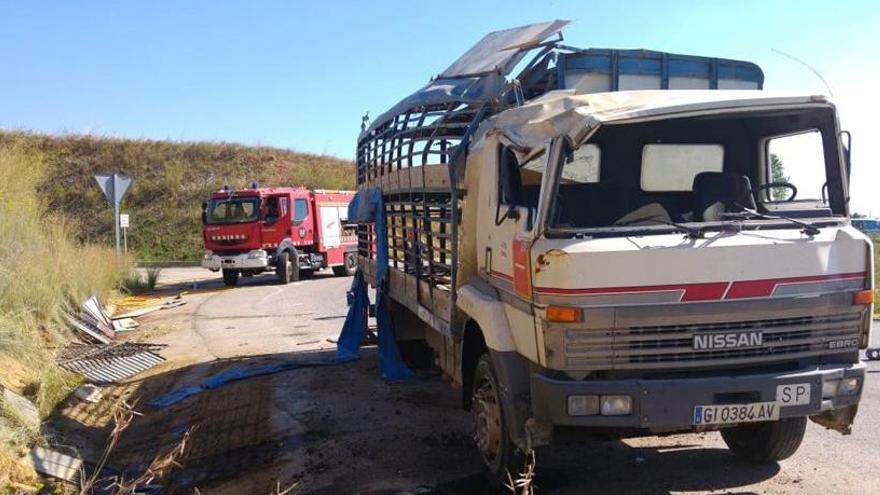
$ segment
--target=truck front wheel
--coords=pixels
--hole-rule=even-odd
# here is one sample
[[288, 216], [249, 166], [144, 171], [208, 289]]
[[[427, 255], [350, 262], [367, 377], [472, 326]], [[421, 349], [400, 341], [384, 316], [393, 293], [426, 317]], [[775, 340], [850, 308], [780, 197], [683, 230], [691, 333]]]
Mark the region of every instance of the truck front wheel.
[[786, 418], [772, 422], [748, 424], [721, 429], [721, 435], [728, 447], [738, 457], [753, 462], [767, 462], [783, 460], [793, 455], [799, 447], [804, 437], [806, 426], [806, 417]]
[[474, 374], [472, 397], [472, 410], [474, 422], [474, 438], [481, 455], [490, 472], [491, 478], [497, 482], [506, 481], [508, 472], [515, 480], [524, 463], [524, 457], [510, 438], [504, 418], [503, 405], [500, 395], [500, 389], [495, 372], [488, 354], [484, 353], [479, 359]]
[[278, 255], [276, 262], [276, 276], [279, 283], [283, 285], [287, 284], [292, 280], [298, 280], [298, 276], [294, 278], [294, 274], [298, 274], [298, 269], [291, 261], [290, 254], [287, 250]]
[[239, 271], [232, 269], [223, 269], [222, 272], [223, 281], [226, 286], [236, 286], [238, 281], [239, 275]]

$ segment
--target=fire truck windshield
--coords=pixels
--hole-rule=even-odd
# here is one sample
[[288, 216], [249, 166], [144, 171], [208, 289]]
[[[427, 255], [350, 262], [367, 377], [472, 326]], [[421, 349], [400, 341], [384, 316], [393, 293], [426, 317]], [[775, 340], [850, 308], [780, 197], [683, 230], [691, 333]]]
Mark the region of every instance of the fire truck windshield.
[[242, 223], [255, 221], [258, 218], [260, 202], [258, 198], [233, 198], [229, 199], [216, 199], [209, 201], [207, 209], [207, 223], [212, 224], [219, 224]]

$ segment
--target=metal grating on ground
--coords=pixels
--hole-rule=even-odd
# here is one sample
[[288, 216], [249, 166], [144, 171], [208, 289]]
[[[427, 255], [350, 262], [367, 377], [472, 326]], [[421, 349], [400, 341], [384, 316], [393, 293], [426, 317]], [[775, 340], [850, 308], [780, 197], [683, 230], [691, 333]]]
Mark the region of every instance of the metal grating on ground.
[[58, 365], [65, 369], [86, 376], [90, 381], [100, 384], [114, 383], [136, 375], [166, 360], [155, 353], [165, 345], [132, 343], [128, 342], [115, 344], [73, 344], [65, 348], [58, 357]]

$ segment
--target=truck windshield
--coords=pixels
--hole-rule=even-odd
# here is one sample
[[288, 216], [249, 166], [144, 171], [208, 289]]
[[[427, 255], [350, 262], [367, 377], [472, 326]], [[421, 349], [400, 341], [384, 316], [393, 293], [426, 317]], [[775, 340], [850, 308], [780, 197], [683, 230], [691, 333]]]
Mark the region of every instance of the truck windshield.
[[845, 216], [846, 208], [844, 190], [832, 109], [810, 109], [666, 120], [634, 124], [612, 125], [600, 129], [585, 143], [565, 153], [553, 195], [556, 199], [547, 222], [550, 229], [599, 229], [624, 234], [633, 229], [659, 231], [722, 228], [733, 221], [746, 227], [774, 222], [774, 228], [800, 228], [807, 222]]
[[255, 221], [258, 218], [260, 201], [258, 198], [234, 198], [230, 199], [214, 199], [209, 201], [207, 211], [207, 223], [212, 224], [219, 224], [242, 223]]

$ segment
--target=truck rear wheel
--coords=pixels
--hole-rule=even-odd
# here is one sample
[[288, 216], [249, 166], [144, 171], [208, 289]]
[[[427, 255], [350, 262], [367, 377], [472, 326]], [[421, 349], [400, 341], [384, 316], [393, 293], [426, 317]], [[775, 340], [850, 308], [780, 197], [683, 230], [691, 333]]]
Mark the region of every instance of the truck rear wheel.
[[806, 426], [806, 416], [797, 418], [786, 418], [772, 422], [749, 424], [726, 428], [720, 430], [722, 437], [729, 448], [737, 457], [753, 462], [767, 462], [783, 460], [793, 455], [799, 447], [804, 437]]
[[353, 276], [357, 269], [357, 263], [356, 252], [345, 253], [343, 265], [332, 267], [335, 276]]
[[289, 251], [285, 251], [280, 253], [276, 261], [276, 276], [280, 284], [284, 285], [289, 283], [292, 279], [293, 272], [297, 271], [296, 268], [291, 262]]
[[223, 269], [222, 272], [223, 281], [226, 286], [236, 286], [238, 281], [239, 275], [239, 271], [232, 269]]
[[501, 400], [498, 381], [488, 353], [484, 353], [479, 359], [474, 374], [472, 397], [472, 411], [474, 422], [474, 438], [480, 453], [490, 472], [492, 480], [499, 483], [506, 481], [508, 472], [515, 479], [524, 465], [525, 458], [511, 439], [504, 418], [503, 404]]

